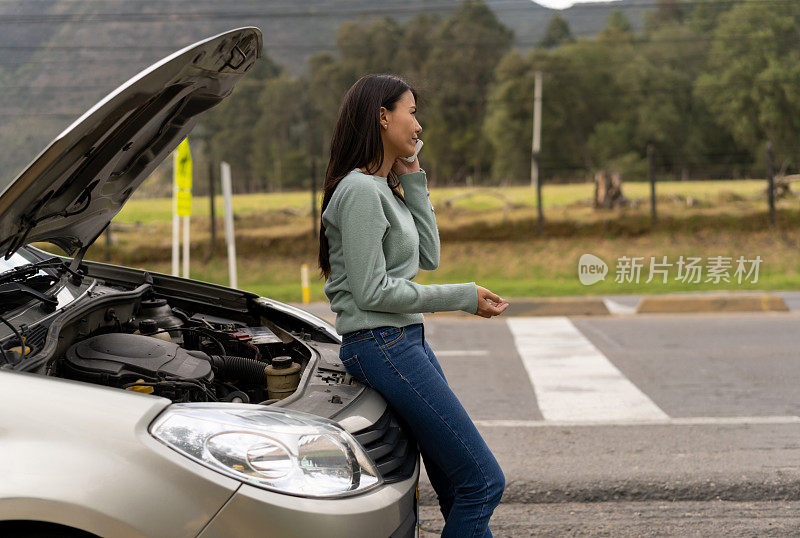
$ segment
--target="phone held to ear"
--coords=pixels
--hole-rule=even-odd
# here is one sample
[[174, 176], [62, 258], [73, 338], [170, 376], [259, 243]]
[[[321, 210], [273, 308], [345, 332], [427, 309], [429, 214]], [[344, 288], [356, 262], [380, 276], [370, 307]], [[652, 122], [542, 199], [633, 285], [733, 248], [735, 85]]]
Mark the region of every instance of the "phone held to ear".
[[417, 139], [417, 141], [415, 147], [415, 151], [413, 155], [409, 157], [400, 157], [405, 161], [411, 163], [415, 162], [414, 161], [417, 157], [423, 145], [423, 141], [421, 139]]

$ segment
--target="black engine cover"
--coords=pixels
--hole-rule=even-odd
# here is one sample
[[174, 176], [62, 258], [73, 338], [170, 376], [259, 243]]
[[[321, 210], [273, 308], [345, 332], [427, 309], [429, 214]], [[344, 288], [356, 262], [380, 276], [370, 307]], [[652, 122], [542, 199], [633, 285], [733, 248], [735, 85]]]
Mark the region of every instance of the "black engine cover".
[[68, 348], [64, 365], [71, 377], [92, 378], [102, 377], [106, 382], [125, 381], [137, 376], [158, 377], [160, 373], [187, 379], [209, 381], [213, 378], [210, 361], [204, 353], [197, 351], [188, 351], [173, 343], [142, 335], [119, 333], [113, 333], [91, 337]]

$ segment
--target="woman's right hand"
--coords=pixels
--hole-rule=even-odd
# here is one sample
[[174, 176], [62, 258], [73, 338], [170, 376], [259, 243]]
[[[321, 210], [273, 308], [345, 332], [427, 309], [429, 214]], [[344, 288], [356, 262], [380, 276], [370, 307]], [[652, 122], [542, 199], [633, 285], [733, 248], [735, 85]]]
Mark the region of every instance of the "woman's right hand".
[[509, 305], [505, 300], [487, 289], [477, 285], [478, 303], [478, 308], [475, 315], [487, 318], [501, 314]]

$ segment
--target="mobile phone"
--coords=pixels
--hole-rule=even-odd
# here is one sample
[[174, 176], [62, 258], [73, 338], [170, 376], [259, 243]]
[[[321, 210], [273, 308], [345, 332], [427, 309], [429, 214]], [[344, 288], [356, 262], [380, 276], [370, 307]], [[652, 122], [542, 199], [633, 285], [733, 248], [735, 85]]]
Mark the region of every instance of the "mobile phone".
[[400, 157], [404, 160], [410, 163], [414, 162], [414, 161], [417, 157], [423, 145], [423, 141], [420, 139], [418, 139], [415, 145], [415, 151], [413, 155], [409, 157]]

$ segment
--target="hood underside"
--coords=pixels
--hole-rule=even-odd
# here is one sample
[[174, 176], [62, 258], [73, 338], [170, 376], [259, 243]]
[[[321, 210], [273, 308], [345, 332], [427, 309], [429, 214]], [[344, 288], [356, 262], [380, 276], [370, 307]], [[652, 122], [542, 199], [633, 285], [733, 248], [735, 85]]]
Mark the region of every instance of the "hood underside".
[[193, 44], [152, 65], [113, 91], [60, 134], [0, 195], [0, 251], [7, 259], [22, 245], [39, 241], [54, 243], [70, 255], [81, 249], [85, 250], [99, 236], [135, 190], [190, 132], [201, 113], [217, 104], [228, 95], [261, 54], [263, 37], [257, 28], [239, 28]]

